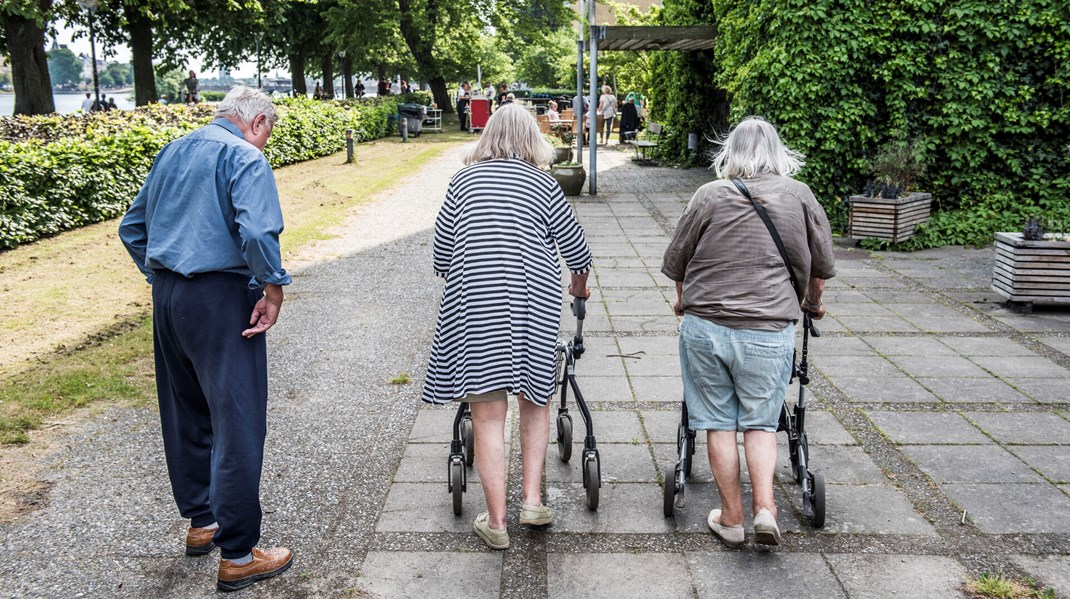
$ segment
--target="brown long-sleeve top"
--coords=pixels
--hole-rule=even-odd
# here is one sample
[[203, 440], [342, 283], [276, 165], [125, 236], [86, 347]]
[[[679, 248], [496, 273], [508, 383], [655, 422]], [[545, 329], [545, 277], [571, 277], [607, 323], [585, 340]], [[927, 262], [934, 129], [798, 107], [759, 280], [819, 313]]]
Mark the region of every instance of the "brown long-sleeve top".
[[[800, 307], [783, 261], [769, 232], [751, 203], [729, 180], [718, 180], [705, 185], [695, 193], [679, 222], [674, 236], [664, 255], [662, 272], [672, 280], [683, 283], [683, 311], [728, 327], [779, 331], [800, 316]], [[835, 276], [831, 231], [825, 211], [805, 184], [784, 176], [764, 175], [757, 178], [744, 180], [753, 197], [766, 208], [783, 241], [802, 293], [811, 277], [827, 279]]]

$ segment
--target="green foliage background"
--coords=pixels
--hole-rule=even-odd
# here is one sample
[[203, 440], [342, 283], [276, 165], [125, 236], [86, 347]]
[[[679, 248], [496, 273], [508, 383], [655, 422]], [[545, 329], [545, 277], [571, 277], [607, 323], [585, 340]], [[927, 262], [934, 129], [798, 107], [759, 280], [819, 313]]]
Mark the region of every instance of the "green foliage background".
[[[908, 139], [919, 148], [928, 167], [917, 188], [932, 192], [938, 213], [911, 246], [990, 243], [994, 230], [1017, 230], [1028, 213], [1042, 213], [1057, 221], [1070, 213], [1070, 22], [1070, 4], [1062, 0], [1020, 0], [1016, 2], [990, 2], [979, 0], [904, 0], [896, 3], [859, 0], [759, 0], [744, 3], [725, 0], [666, 0], [666, 22], [683, 24], [689, 13], [707, 17], [718, 26], [717, 46], [712, 60], [688, 66], [683, 54], [665, 59], [654, 79], [665, 82], [670, 75], [698, 77], [698, 84], [673, 85], [668, 93], [655, 87], [658, 111], [670, 125], [680, 129], [699, 117], [680, 105], [681, 96], [705, 95], [710, 87], [693, 88], [706, 80], [727, 91], [731, 99], [731, 122], [757, 113], [777, 125], [786, 143], [808, 155], [808, 164], [801, 175], [827, 207], [836, 227], [846, 224], [846, 196], [862, 191], [871, 159], [884, 142]], [[677, 146], [666, 145], [666, 157], [686, 158]]]
[[[132, 111], [114, 111], [84, 115], [0, 118], [0, 249], [10, 248], [62, 231], [120, 216], [134, 199], [157, 154], [165, 144], [209, 122], [215, 108], [202, 104], [191, 107], [152, 105]], [[283, 100], [277, 104], [280, 118], [264, 151], [273, 168], [334, 153], [344, 148], [344, 130], [352, 127], [363, 141], [386, 136], [398, 102], [430, 103], [430, 95], [424, 92], [391, 98], [328, 102], [300, 98]]]

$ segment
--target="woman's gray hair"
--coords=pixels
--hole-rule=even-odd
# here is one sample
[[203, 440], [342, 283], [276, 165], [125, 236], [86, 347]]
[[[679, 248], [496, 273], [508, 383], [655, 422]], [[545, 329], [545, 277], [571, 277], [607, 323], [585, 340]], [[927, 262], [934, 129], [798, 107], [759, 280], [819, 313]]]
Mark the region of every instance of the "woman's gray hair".
[[712, 166], [719, 177], [727, 179], [737, 178], [748, 179], [764, 174], [774, 174], [790, 177], [795, 175], [805, 166], [804, 155], [785, 146], [782, 142], [774, 126], [761, 117], [748, 117], [733, 128], [726, 138], [720, 141], [720, 150], [715, 153]]
[[215, 117], [232, 118], [246, 124], [250, 124], [259, 114], [264, 114], [272, 126], [278, 119], [275, 107], [271, 99], [258, 90], [247, 86], [237, 85], [230, 90], [216, 108]]
[[486, 160], [503, 159], [519, 159], [537, 166], [548, 165], [554, 157], [554, 148], [541, 134], [536, 119], [523, 107], [517, 104], [504, 104], [492, 114], [483, 130], [478, 143], [465, 160], [465, 164], [472, 164]]

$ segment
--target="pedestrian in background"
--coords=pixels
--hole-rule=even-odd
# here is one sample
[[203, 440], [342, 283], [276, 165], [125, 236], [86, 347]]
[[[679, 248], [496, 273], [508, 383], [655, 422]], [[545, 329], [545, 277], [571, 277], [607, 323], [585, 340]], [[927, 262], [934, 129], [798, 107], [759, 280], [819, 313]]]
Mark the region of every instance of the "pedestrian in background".
[[[743, 432], [745, 454], [752, 488], [755, 541], [761, 544], [778, 545], [780, 538], [773, 487], [777, 448], [775, 435], [793, 368], [795, 325], [803, 309], [819, 320], [826, 312], [821, 302], [826, 280], [835, 275], [831, 230], [824, 210], [806, 185], [791, 178], [804, 166], [803, 156], [785, 147], [771, 123], [752, 117], [735, 126], [712, 162], [720, 179], [700, 188], [688, 204], [664, 256], [662, 272], [676, 283], [675, 312], [683, 317], [678, 335], [684, 393], [690, 429], [707, 431], [707, 451], [722, 504], [708, 515], [708, 527], [729, 547], [745, 543], [737, 432]], [[749, 196], [766, 211], [773, 227], [767, 227]], [[773, 232], [781, 239], [790, 263], [785, 265]]]
[[602, 95], [600, 96], [597, 116], [599, 139], [604, 145], [608, 145], [614, 122], [617, 110], [617, 100], [610, 86], [604, 84], [601, 89]]
[[190, 70], [187, 78], [183, 80], [182, 85], [187, 91], [185, 95], [185, 103], [190, 104], [194, 104], [199, 102], [199, 82], [194, 71]]
[[457, 93], [456, 104], [456, 108], [460, 123], [460, 131], [470, 131], [468, 109], [470, 101], [470, 86], [469, 82], [465, 81], [461, 85]]
[[589, 298], [586, 283], [593, 259], [583, 231], [556, 181], [540, 168], [550, 163], [555, 151], [540, 133], [534, 116], [518, 104], [503, 105], [490, 118], [479, 141], [449, 185], [446, 198], [436, 220], [433, 259], [435, 274], [446, 279], [422, 399], [440, 404], [456, 401], [469, 402], [473, 420], [476, 464], [489, 510], [476, 517], [472, 529], [492, 549], [506, 549], [511, 545], [506, 525], [506, 471], [504, 436], [509, 394], [518, 395], [523, 495], [519, 524], [540, 526], [552, 523], [552, 511], [541, 503], [541, 483], [549, 435], [549, 402], [554, 388], [554, 363], [562, 300], [559, 252], [571, 272], [570, 295]]
[[155, 369], [165, 455], [175, 501], [183, 518], [191, 520], [185, 542], [187, 555], [200, 556], [220, 547], [217, 587], [227, 592], [284, 572], [292, 564], [292, 553], [285, 548], [258, 549], [262, 517], [260, 487], [267, 422], [268, 379], [265, 333], [276, 323], [284, 297], [283, 286], [292, 282], [281, 263], [279, 239], [284, 224], [272, 169], [262, 152], [277, 118], [271, 99], [254, 89], [238, 85], [226, 95], [209, 124], [165, 146], [156, 157], [144, 185], [120, 224], [120, 237], [138, 268], [152, 286]]
[[92, 112], [94, 105], [94, 101], [90, 92], [86, 92], [85, 97], [81, 104], [81, 110], [85, 113]]

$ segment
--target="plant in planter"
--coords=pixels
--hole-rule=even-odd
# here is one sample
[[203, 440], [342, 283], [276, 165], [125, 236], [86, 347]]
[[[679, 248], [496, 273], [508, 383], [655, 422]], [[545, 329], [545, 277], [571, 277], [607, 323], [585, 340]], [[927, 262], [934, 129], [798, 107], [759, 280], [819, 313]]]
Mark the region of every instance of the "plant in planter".
[[563, 192], [567, 196], [575, 196], [580, 194], [586, 177], [586, 172], [581, 163], [569, 162], [555, 164], [551, 168], [551, 175], [559, 184]]
[[862, 195], [856, 195], [849, 198], [850, 209], [849, 236], [860, 239], [872, 238], [897, 243], [910, 239], [918, 226], [928, 222], [931, 209], [931, 194], [913, 190], [914, 183], [924, 171], [924, 163], [920, 154], [912, 144], [906, 141], [894, 141], [883, 146], [872, 162], [873, 179], [867, 184]]
[[[1026, 312], [1031, 311], [1033, 304], [1070, 304], [1070, 223], [1045, 223], [1034, 216], [1028, 220], [1022, 232], [998, 232], [995, 236], [995, 261], [993, 273], [992, 288], [1007, 299], [1010, 304]], [[1055, 229], [1058, 233], [1045, 233], [1046, 229]]]
[[551, 163], [551, 164], [555, 164], [563, 162], [569, 162], [572, 156], [571, 147], [557, 136], [548, 134], [543, 137], [554, 147], [555, 155]]

